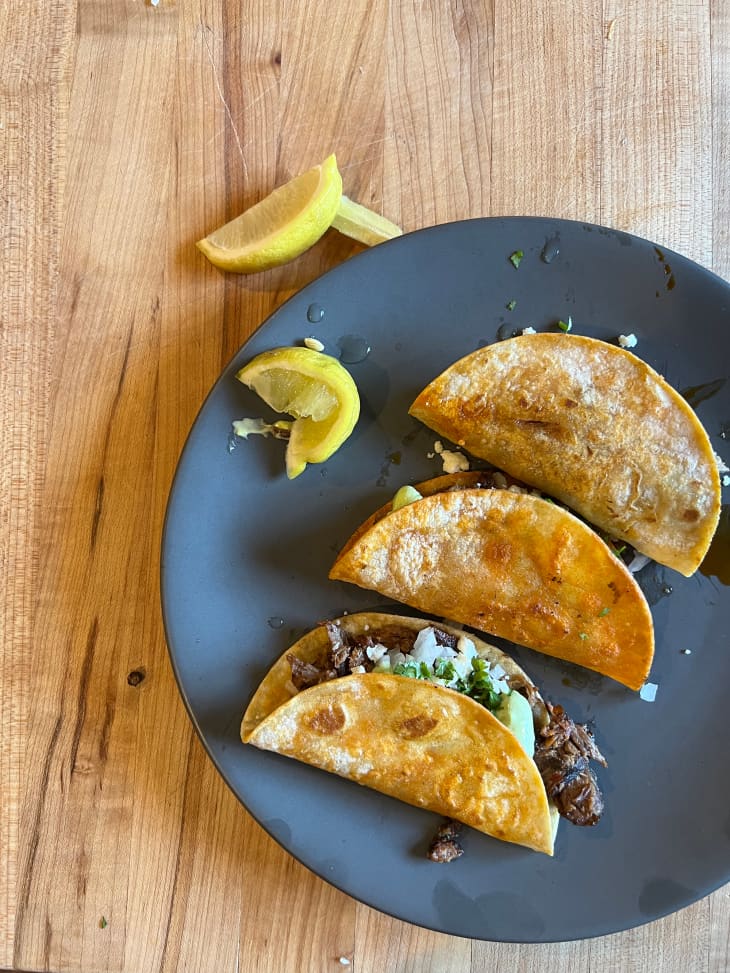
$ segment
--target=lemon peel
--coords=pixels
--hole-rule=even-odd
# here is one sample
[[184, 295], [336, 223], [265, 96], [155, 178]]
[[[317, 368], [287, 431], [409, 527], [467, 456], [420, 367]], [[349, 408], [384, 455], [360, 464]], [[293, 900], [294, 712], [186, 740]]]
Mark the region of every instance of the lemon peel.
[[321, 164], [296, 177], [277, 189], [233, 220], [214, 231], [196, 244], [210, 262], [221, 269], [243, 273], [259, 272], [289, 262], [315, 244], [330, 226], [339, 206], [342, 193], [342, 180], [333, 153]]
[[289, 262], [313, 246], [331, 226], [343, 234], [369, 246], [400, 236], [402, 229], [384, 217], [351, 200], [342, 193], [342, 178], [337, 166], [335, 154], [331, 154], [325, 161], [274, 190], [258, 203], [195, 244], [212, 264], [223, 270], [246, 274], [260, 272]]

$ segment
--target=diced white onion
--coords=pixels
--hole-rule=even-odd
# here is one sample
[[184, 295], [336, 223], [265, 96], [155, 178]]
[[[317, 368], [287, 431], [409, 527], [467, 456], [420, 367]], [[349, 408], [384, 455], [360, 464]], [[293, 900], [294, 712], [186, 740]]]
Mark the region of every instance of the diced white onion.
[[634, 557], [627, 567], [631, 573], [636, 573], [645, 567], [652, 559], [644, 554], [636, 553]]
[[457, 644], [457, 651], [470, 659], [478, 654], [476, 647], [473, 641], [465, 635], [459, 637]]
[[410, 653], [411, 658], [417, 662], [424, 662], [431, 668], [435, 660], [440, 656], [442, 647], [438, 645], [434, 630], [430, 626], [423, 629], [418, 633], [413, 647]]
[[372, 662], [377, 663], [388, 651], [387, 647], [379, 643], [366, 648], [366, 655]]
[[641, 699], [652, 703], [656, 698], [658, 688], [657, 684], [646, 682], [641, 688], [639, 694]]
[[471, 658], [462, 653], [458, 653], [455, 658], [451, 660], [458, 677], [465, 680], [472, 671], [472, 665]]

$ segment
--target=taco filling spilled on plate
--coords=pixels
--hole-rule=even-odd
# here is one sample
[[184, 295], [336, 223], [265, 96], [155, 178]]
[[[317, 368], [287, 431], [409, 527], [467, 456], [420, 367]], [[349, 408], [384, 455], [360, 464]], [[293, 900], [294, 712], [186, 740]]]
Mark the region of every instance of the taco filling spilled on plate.
[[428, 858], [443, 863], [463, 854], [459, 839], [461, 822], [503, 839], [551, 853], [558, 814], [578, 825], [596, 825], [604, 806], [590, 761], [606, 764], [588, 727], [573, 722], [560, 708], [544, 701], [533, 682], [507, 654], [452, 626], [392, 615], [363, 613], [324, 623], [293, 646], [270, 671], [248, 707], [242, 725], [242, 739], [265, 749], [272, 749], [355, 780], [410, 803], [426, 807], [446, 817], [429, 848]]

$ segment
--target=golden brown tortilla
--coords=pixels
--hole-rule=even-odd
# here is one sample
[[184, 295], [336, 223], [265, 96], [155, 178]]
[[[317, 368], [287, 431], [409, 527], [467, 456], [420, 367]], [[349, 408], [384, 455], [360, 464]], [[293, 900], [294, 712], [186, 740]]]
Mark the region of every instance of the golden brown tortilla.
[[622, 348], [582, 336], [544, 333], [522, 336], [480, 349], [452, 365], [425, 388], [411, 406], [410, 413], [439, 434], [507, 472], [557, 498], [612, 536], [624, 539], [646, 555], [688, 576], [698, 568], [709, 546], [720, 514], [720, 478], [708, 435], [687, 402], [642, 360]]
[[[241, 731], [243, 741], [305, 762], [411, 804], [460, 821], [484, 833], [552, 855], [553, 827], [545, 788], [536, 766], [515, 737], [483, 706], [466, 696], [439, 686], [394, 675], [374, 672], [335, 679], [291, 695], [289, 665], [283, 656], [267, 675], [244, 715]], [[395, 623], [418, 629], [432, 622], [365, 613], [337, 620], [351, 631], [361, 631], [366, 624], [374, 630]], [[326, 643], [326, 631], [320, 626], [290, 649], [303, 660], [315, 659]], [[473, 639], [481, 653], [495, 652], [510, 677], [528, 679], [506, 655]]]
[[442, 616], [602, 673], [636, 690], [643, 685], [650, 669], [654, 650], [653, 622], [649, 608], [637, 582], [608, 547], [590, 528], [569, 512], [534, 495], [489, 489], [465, 489], [431, 495], [385, 515], [345, 548], [329, 573], [332, 579], [350, 582], [434, 615]]
[[[320, 625], [304, 635], [278, 659], [266, 675], [249, 704], [241, 725], [241, 736], [245, 743], [255, 727], [276, 708], [289, 700], [296, 691], [291, 682], [291, 668], [287, 658], [290, 652], [304, 662], [316, 662], [326, 651], [330, 643], [325, 627]], [[538, 689], [529, 677], [517, 664], [513, 658], [495, 646], [488, 644], [471, 633], [467, 633], [474, 644], [479, 655], [493, 665], [500, 664], [512, 689], [522, 689], [529, 700], [533, 711], [533, 718], [537, 727], [545, 726], [548, 721], [546, 708]], [[366, 632], [382, 631], [394, 626], [408, 629], [416, 633], [429, 626], [436, 624], [430, 620], [377, 612], [362, 612], [350, 614], [334, 620], [340, 629], [350, 635], [360, 635]], [[438, 628], [458, 637], [463, 631], [439, 621]]]
[[[436, 493], [477, 486], [481, 478], [492, 471], [471, 470], [448, 474], [443, 474], [425, 481], [414, 484], [414, 488], [423, 496], [430, 496]], [[354, 542], [372, 526], [393, 510], [393, 500], [392, 498], [382, 506], [357, 528], [340, 552], [340, 557], [352, 546]], [[512, 478], [506, 478], [508, 485], [516, 481]]]

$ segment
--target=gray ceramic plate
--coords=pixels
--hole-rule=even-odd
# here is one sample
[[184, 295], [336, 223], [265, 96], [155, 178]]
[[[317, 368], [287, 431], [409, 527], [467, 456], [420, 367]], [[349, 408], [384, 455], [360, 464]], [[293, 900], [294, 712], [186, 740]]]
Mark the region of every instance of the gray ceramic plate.
[[[551, 699], [564, 705], [576, 720], [595, 719], [597, 739], [610, 765], [600, 776], [608, 810], [597, 828], [583, 829], [562, 823], [553, 859], [468, 832], [465, 857], [450, 865], [434, 865], [423, 857], [437, 817], [290, 760], [242, 746], [238, 733], [242, 711], [269, 666], [302, 632], [326, 616], [384, 607], [377, 595], [326, 580], [333, 557], [355, 527], [402, 485], [440, 472], [431, 433], [408, 416], [407, 408], [419, 390], [448, 364], [485, 343], [530, 324], [540, 331], [571, 315], [575, 332], [614, 341], [619, 332], [637, 334], [637, 352], [691, 399], [717, 450], [730, 461], [730, 446], [721, 435], [730, 422], [730, 286], [690, 261], [632, 236], [585, 224], [517, 217], [463, 222], [420, 231], [360, 254], [308, 286], [274, 314], [233, 359], [205, 402], [184, 450], [171, 494], [162, 550], [162, 595], [168, 644], [181, 691], [198, 732], [221, 774], [250, 812], [283, 847], [318, 875], [361, 901], [403, 919], [451, 934], [502, 941], [536, 942], [579, 939], [633, 927], [687, 905], [730, 879], [730, 752], [727, 746], [727, 695], [730, 684], [730, 512], [725, 502], [719, 535], [701, 572], [689, 579], [651, 564], [638, 575], [654, 611], [658, 651], [650, 679], [659, 686], [652, 704], [611, 681], [520, 648], [513, 653]], [[233, 374], [256, 353], [315, 333], [335, 356], [342, 351], [361, 391], [362, 416], [351, 439], [326, 465], [310, 467], [295, 483], [284, 478], [283, 443], [255, 436], [228, 451], [232, 419], [270, 414]], [[525, 252], [518, 270], [507, 259], [518, 248]]]

